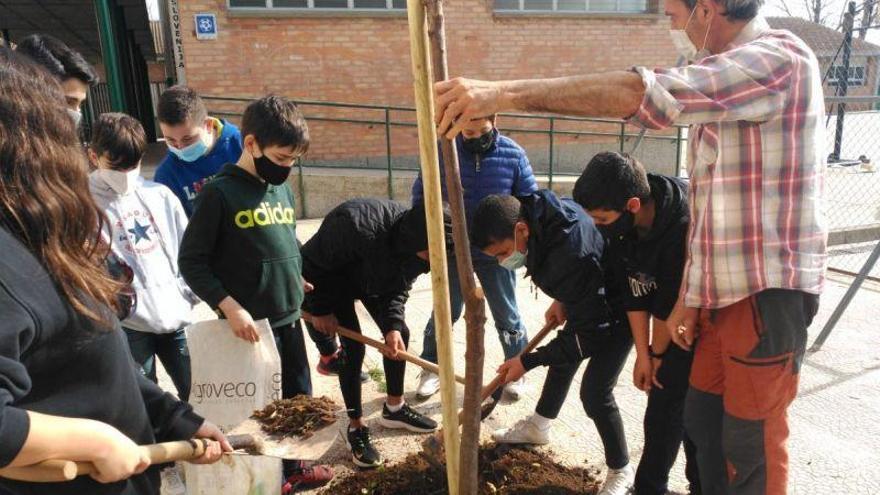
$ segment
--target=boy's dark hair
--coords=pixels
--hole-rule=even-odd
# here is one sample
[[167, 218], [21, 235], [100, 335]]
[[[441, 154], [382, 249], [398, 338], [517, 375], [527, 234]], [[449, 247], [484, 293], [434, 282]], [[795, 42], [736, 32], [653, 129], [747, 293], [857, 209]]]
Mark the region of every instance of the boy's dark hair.
[[645, 169], [639, 162], [629, 155], [615, 152], [602, 152], [592, 158], [576, 182], [573, 189], [573, 199], [586, 210], [604, 209], [618, 211], [623, 211], [629, 199], [635, 197], [643, 201], [650, 199], [650, 187]]
[[118, 170], [129, 170], [137, 166], [145, 153], [147, 144], [145, 132], [140, 122], [131, 116], [121, 113], [103, 113], [93, 125], [90, 147], [99, 158], [106, 154], [109, 159], [111, 169]]
[[[401, 217], [399, 225], [397, 229], [397, 246], [400, 250], [409, 254], [415, 253], [428, 249], [427, 222], [425, 208], [423, 204], [416, 204]], [[444, 234], [444, 242], [447, 250], [451, 250], [453, 246], [452, 231], [452, 223], [451, 214], [448, 205], [444, 203], [443, 208]]]
[[287, 147], [292, 146], [299, 155], [304, 154], [309, 148], [309, 131], [305, 119], [295, 104], [283, 97], [270, 95], [250, 103], [245, 109], [241, 123], [241, 132], [242, 138], [252, 134], [261, 148], [272, 146]]
[[489, 195], [480, 201], [473, 216], [470, 237], [471, 241], [476, 248], [482, 250], [497, 242], [513, 238], [515, 225], [520, 218], [521, 203], [516, 197], [508, 195]]
[[190, 121], [197, 124], [201, 124], [208, 116], [207, 109], [203, 101], [194, 89], [182, 85], [175, 85], [163, 92], [160, 97], [157, 106], [157, 116], [160, 123], [175, 126]]
[[75, 78], [90, 86], [98, 82], [98, 76], [93, 66], [78, 52], [70, 48], [62, 41], [50, 35], [44, 34], [32, 34], [22, 39], [16, 46], [16, 51], [26, 55], [45, 68], [60, 81], [71, 78]]

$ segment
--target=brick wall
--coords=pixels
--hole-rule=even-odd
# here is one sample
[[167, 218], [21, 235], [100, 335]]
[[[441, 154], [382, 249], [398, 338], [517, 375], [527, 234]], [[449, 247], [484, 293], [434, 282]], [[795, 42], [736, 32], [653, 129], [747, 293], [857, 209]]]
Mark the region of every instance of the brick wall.
[[[181, 0], [187, 83], [206, 95], [255, 97], [271, 92], [301, 99], [407, 106], [414, 104], [406, 17], [354, 17], [341, 14], [334, 17], [245, 17], [230, 15], [225, 0]], [[460, 0], [446, 4], [450, 74], [491, 79], [562, 76], [624, 68], [633, 65], [666, 65], [675, 59], [667, 31], [670, 23], [665, 18], [533, 17], [495, 17], [489, 0]], [[313, 139], [309, 160], [354, 160], [381, 167], [385, 162], [385, 134], [383, 125], [325, 123], [313, 119], [309, 121]], [[195, 12], [216, 12], [219, 30], [218, 40], [195, 40], [192, 17]], [[417, 153], [415, 128], [395, 128], [392, 133], [393, 156], [414, 157]], [[382, 112], [366, 111], [355, 114], [349, 111], [345, 118], [384, 119]], [[304, 109], [308, 118], [323, 115], [337, 116], [341, 113], [313, 107]], [[539, 147], [544, 136], [522, 135], [522, 139]], [[412, 121], [414, 114], [395, 113], [391, 120]]]

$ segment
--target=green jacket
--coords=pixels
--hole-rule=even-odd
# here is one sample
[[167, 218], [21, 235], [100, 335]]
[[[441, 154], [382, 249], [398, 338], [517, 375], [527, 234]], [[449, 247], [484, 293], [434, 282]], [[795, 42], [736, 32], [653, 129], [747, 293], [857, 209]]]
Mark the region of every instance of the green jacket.
[[255, 321], [267, 317], [274, 328], [299, 319], [303, 296], [302, 263], [296, 233], [295, 201], [289, 184], [274, 186], [263, 182], [234, 164], [228, 164], [202, 190], [196, 200], [194, 211], [182, 240], [179, 257], [179, 268], [188, 285], [202, 299], [215, 309], [226, 296], [231, 296], [248, 311]]

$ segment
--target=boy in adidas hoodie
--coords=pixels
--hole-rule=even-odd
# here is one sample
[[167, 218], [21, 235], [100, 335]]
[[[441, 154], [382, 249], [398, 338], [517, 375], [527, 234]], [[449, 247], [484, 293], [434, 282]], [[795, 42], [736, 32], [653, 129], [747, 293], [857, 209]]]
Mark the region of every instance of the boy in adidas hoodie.
[[178, 250], [187, 222], [182, 206], [173, 193], [164, 186], [140, 178], [140, 165], [146, 146], [145, 130], [135, 118], [120, 113], [105, 113], [100, 116], [94, 126], [89, 156], [96, 169], [90, 174], [90, 190], [96, 202], [109, 218], [104, 233], [115, 256], [131, 267], [133, 274], [132, 286], [137, 298], [136, 310], [122, 322], [133, 357], [148, 378], [156, 382], [155, 359], [159, 359], [170, 376], [181, 400], [188, 400], [190, 389], [190, 360], [183, 328], [191, 323], [192, 306], [198, 301], [182, 280], [177, 264]]
[[[289, 398], [298, 395], [312, 395], [312, 386], [300, 319], [300, 309], [304, 293], [301, 257], [296, 232], [295, 200], [287, 179], [294, 164], [308, 150], [309, 134], [305, 120], [295, 104], [281, 97], [267, 96], [248, 105], [242, 117], [243, 152], [237, 162], [228, 164], [201, 190], [184, 236], [179, 257], [181, 272], [192, 290], [213, 308], [218, 309], [227, 320], [236, 336], [250, 342], [258, 341], [255, 320], [268, 319], [280, 354], [282, 398]], [[317, 466], [303, 470], [285, 462], [285, 473], [292, 476], [291, 482], [314, 484], [329, 481], [333, 474], [329, 469]]]

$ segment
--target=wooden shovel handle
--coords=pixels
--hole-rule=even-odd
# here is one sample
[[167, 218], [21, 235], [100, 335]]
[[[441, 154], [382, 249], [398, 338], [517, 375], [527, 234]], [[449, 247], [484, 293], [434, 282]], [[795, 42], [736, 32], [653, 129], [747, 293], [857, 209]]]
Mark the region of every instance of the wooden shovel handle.
[[[340, 326], [335, 331], [340, 335], [347, 338], [372, 347], [384, 352], [389, 352], [390, 350], [385, 343], [371, 338], [360, 333]], [[398, 351], [398, 354], [402, 359], [433, 373], [439, 375], [440, 370], [438, 365], [423, 359], [408, 352], [404, 351]], [[466, 380], [461, 376], [455, 375], [456, 382], [464, 385]], [[310, 322], [312, 318], [310, 314], [303, 312], [303, 319]]]
[[[95, 473], [95, 466], [89, 462], [76, 462], [64, 460], [48, 460], [33, 465], [11, 468], [0, 469], [0, 477], [22, 481], [35, 482], [58, 482], [69, 481], [79, 476]], [[141, 448], [151, 460], [151, 464], [159, 464], [177, 461], [191, 460], [203, 456], [209, 440], [201, 439], [190, 440], [170, 442], [141, 446]]]
[[[554, 321], [553, 323], [546, 323], [536, 335], [528, 342], [526, 346], [517, 356], [518, 357], [530, 353], [543, 341], [545, 337], [555, 329], [557, 325]], [[503, 383], [505, 376], [498, 373], [494, 379], [482, 388], [480, 398], [481, 403], [484, 401]], [[459, 411], [459, 422], [463, 419], [463, 411]]]

